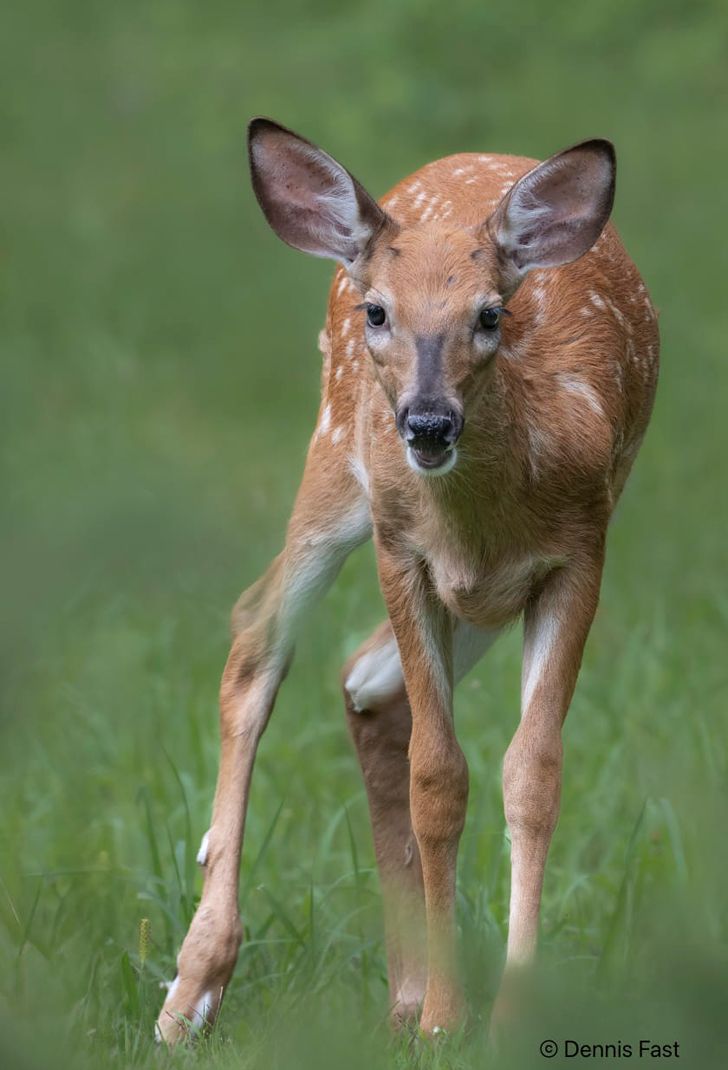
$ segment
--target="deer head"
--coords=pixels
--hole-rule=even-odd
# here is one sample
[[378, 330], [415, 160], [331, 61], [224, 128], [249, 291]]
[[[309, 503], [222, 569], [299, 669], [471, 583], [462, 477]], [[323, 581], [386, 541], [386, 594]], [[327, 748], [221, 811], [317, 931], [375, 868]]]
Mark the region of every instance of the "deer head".
[[431, 220], [404, 227], [388, 215], [345, 168], [317, 146], [270, 120], [257, 118], [249, 126], [249, 150], [253, 188], [268, 223], [283, 241], [302, 251], [340, 261], [360, 294], [366, 343], [380, 383], [388, 399], [412, 469], [424, 475], [444, 475], [457, 460], [456, 445], [468, 417], [486, 389], [501, 338], [501, 318], [508, 313], [506, 305], [530, 269], [557, 267], [576, 260], [591, 248], [608, 220], [614, 198], [615, 158], [612, 143], [596, 138], [554, 155], [517, 180], [495, 208], [478, 225], [467, 227]]

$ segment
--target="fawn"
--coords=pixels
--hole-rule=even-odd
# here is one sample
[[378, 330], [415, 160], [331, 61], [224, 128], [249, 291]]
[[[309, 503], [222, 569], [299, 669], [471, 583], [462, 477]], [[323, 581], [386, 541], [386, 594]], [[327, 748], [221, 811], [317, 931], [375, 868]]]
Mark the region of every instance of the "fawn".
[[608, 219], [614, 198], [615, 152], [608, 140], [587, 140], [542, 162], [506, 155], [459, 154], [424, 165], [377, 203], [350, 173], [324, 151], [273, 121], [257, 117], [248, 127], [252, 185], [265, 217], [279, 238], [299, 250], [338, 261], [319, 347], [323, 353], [322, 399], [284, 549], [233, 609], [233, 643], [221, 682], [221, 758], [211, 824], [197, 858], [205, 874], [202, 898], [178, 957], [178, 970], [157, 1023], [158, 1036], [171, 1043], [216, 1017], [241, 944], [238, 885], [245, 817], [256, 750], [292, 656], [295, 636], [351, 551], [372, 535], [388, 618], [343, 667], [346, 716], [364, 777], [383, 892], [391, 1008], [395, 1023], [420, 1015], [425, 1033], [451, 1028], [463, 1018], [464, 1002], [455, 967], [455, 863], [468, 797], [468, 769], [453, 726], [453, 688], [507, 625], [522, 615], [524, 624], [521, 718], [503, 763], [504, 812], [511, 838], [511, 892], [506, 964], [493, 1019], [507, 1014], [509, 981], [534, 956], [545, 861], [558, 815], [562, 760], [561, 732], [599, 596], [608, 521], [646, 430], [656, 386], [659, 344], [656, 315], [644, 285]]

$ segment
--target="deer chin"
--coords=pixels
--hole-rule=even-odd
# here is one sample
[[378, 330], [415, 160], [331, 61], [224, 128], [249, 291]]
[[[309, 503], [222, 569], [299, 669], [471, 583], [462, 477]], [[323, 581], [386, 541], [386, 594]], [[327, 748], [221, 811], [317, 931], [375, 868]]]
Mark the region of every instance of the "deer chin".
[[457, 460], [457, 449], [453, 446], [436, 454], [420, 451], [408, 444], [406, 444], [406, 456], [409, 467], [418, 474], [430, 478], [444, 476], [454, 468]]

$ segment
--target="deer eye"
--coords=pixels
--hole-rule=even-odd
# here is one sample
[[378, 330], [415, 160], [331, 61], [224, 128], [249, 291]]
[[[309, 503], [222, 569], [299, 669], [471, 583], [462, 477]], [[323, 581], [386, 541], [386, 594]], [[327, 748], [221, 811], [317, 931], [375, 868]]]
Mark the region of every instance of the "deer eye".
[[374, 304], [368, 303], [366, 306], [367, 318], [368, 324], [372, 327], [380, 327], [386, 322], [386, 313], [384, 307]]
[[485, 308], [480, 312], [479, 319], [479, 323], [482, 328], [489, 331], [493, 330], [498, 326], [500, 319], [500, 314], [501, 310], [497, 308]]

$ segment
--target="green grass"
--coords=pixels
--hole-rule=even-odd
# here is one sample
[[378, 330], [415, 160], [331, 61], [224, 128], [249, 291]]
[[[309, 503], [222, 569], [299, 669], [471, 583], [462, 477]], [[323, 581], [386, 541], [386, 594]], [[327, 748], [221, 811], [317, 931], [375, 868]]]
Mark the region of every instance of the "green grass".
[[[500, 798], [499, 765], [518, 716], [519, 633], [500, 642], [457, 693], [458, 729], [471, 769], [471, 797], [459, 868], [461, 952], [473, 1015], [470, 1031], [434, 1048], [388, 1037], [379, 895], [364, 796], [337, 689], [339, 665], [383, 615], [369, 547], [355, 554], [303, 637], [256, 765], [242, 877], [242, 907], [248, 935], [215, 1037], [187, 1052], [154, 1052], [152, 1024], [201, 885], [193, 857], [208, 820], [217, 762], [216, 690], [226, 652], [228, 608], [279, 547], [316, 410], [319, 368], [316, 344], [330, 268], [286, 250], [265, 228], [247, 185], [242, 137], [248, 115], [267, 112], [325, 144], [377, 194], [428, 159], [456, 150], [487, 149], [544, 155], [588, 135], [612, 136], [621, 162], [615, 219], [661, 310], [663, 372], [653, 424], [613, 525], [602, 602], [567, 725], [564, 800], [544, 892], [541, 970], [518, 1041], [494, 1065], [540, 1066], [540, 1039], [682, 1041], [682, 1066], [717, 1067], [725, 1063], [727, 746], [726, 433], [726, 143], [728, 18], [721, 2], [474, 3], [337, 5], [332, 2], [58, 4], [37, 1], [3, 13], [0, 112], [3, 150], [0, 252], [3, 606], [0, 630], [3, 768], [0, 831], [0, 1011], [7, 1066], [476, 1067], [487, 1065], [484, 1025], [503, 959], [509, 860]], [[152, 925], [149, 952], [140, 959], [139, 925]]]

